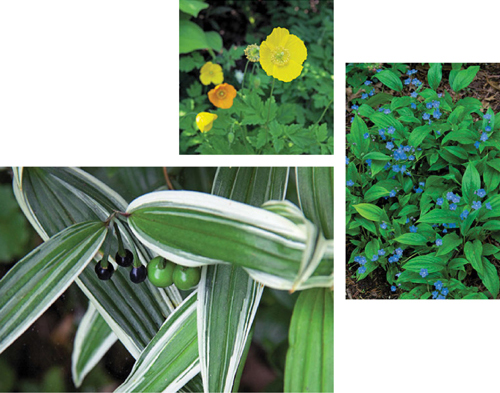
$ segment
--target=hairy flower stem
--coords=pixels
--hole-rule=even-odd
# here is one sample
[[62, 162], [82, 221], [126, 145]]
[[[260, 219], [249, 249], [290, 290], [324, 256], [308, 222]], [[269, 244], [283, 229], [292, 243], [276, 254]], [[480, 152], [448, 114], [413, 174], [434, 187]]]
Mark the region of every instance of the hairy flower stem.
[[265, 139], [267, 145], [268, 137], [268, 126], [270, 115], [270, 111], [273, 94], [274, 86], [275, 82], [275, 78], [273, 78], [273, 81], [269, 99], [268, 112], [268, 114], [265, 126]]
[[243, 78], [242, 83], [241, 90], [243, 90], [245, 81], [245, 78], [248, 66], [250, 62], [251, 61], [247, 61], [246, 65], [245, 66]]
[[333, 103], [333, 97], [332, 99], [325, 108], [321, 116], [317, 121], [315, 124], [319, 124], [319, 123], [322, 119], [332, 103]]

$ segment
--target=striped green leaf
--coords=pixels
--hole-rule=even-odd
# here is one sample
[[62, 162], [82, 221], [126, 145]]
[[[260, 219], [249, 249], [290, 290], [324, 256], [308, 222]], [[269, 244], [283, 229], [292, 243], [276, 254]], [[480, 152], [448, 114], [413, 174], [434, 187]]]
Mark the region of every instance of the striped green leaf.
[[293, 311], [289, 334], [289, 348], [286, 359], [284, 387], [284, 392], [333, 392], [333, 337], [333, 292], [325, 288], [316, 288], [303, 291], [298, 298]]
[[199, 371], [197, 328], [197, 292], [195, 291], [170, 315], [153, 338], [142, 352], [125, 382], [117, 388], [117, 392], [176, 392], [195, 376]]
[[[201, 371], [205, 392], [230, 392], [238, 387], [233, 386], [239, 366], [245, 359], [243, 354], [252, 324], [263, 290], [263, 286], [254, 281], [242, 267], [218, 264], [204, 267], [198, 291], [198, 324]], [[288, 168], [219, 168], [214, 182], [213, 193], [234, 200], [257, 206], [270, 199], [283, 199], [287, 187]]]
[[[136, 237], [148, 247], [164, 257], [176, 263], [187, 266], [199, 266], [208, 264], [229, 263], [244, 267], [252, 277], [266, 285], [279, 289], [302, 289], [315, 286], [323, 286], [328, 287], [332, 285], [333, 253], [333, 240], [326, 241], [317, 232], [317, 228], [308, 221], [296, 207], [287, 202], [266, 203], [266, 210], [215, 196], [201, 193], [185, 191], [161, 191], [144, 195], [131, 203], [127, 210], [129, 224]], [[295, 281], [300, 279], [300, 285]]]
[[118, 339], [109, 326], [90, 302], [87, 311], [80, 323], [74, 340], [72, 356], [72, 375], [73, 381], [76, 387], [80, 387], [83, 380], [109, 349]]
[[106, 235], [106, 229], [102, 222], [84, 222], [70, 227], [57, 234], [38, 247], [17, 263], [0, 281], [0, 353], [6, 348], [26, 330], [70, 285], [92, 259], [101, 246]]
[[333, 239], [333, 219], [334, 215], [333, 208], [333, 167], [300, 167], [296, 169], [297, 189], [299, 198], [300, 206], [305, 216], [320, 228], [327, 239]]

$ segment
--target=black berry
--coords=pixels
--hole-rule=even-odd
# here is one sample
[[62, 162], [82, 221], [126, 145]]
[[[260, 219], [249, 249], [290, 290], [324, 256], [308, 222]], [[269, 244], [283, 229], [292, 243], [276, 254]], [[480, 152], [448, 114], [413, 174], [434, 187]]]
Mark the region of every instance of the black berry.
[[115, 260], [117, 264], [123, 267], [128, 267], [132, 265], [133, 261], [133, 255], [131, 251], [127, 249], [125, 249], [125, 256], [121, 256], [118, 252], [116, 253]]
[[147, 275], [147, 270], [145, 266], [141, 265], [140, 267], [133, 267], [131, 271], [130, 272], [130, 279], [132, 282], [137, 284], [142, 282], [146, 279]]
[[114, 270], [113, 266], [112, 265], [108, 263], [108, 265], [106, 269], [101, 266], [101, 262], [98, 262], [95, 267], [95, 271], [97, 275], [97, 277], [101, 280], [108, 280], [112, 277]]

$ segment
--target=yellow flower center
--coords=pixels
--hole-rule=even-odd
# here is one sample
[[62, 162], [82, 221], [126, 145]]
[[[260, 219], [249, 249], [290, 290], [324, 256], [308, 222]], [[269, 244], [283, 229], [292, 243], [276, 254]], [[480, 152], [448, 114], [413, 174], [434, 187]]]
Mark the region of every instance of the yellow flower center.
[[212, 77], [214, 73], [211, 69], [209, 72], [210, 77], [211, 75]]
[[222, 99], [224, 98], [226, 94], [224, 90], [219, 90], [217, 93], [219, 98]]
[[280, 47], [278, 47], [272, 52], [271, 57], [271, 62], [276, 65], [281, 67], [286, 65], [289, 62], [290, 56], [288, 49]]

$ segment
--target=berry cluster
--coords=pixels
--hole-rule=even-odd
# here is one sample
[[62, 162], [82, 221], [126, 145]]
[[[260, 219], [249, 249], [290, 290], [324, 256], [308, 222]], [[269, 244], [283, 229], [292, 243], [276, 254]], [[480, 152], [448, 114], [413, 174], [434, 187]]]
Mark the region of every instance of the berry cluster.
[[[118, 242], [118, 250], [115, 256], [115, 260], [118, 265], [126, 268], [132, 266], [130, 273], [130, 279], [133, 283], [138, 284], [144, 281], [147, 277], [152, 284], [158, 287], [164, 288], [174, 284], [181, 290], [188, 290], [196, 286], [199, 282], [201, 273], [199, 268], [191, 268], [178, 265], [159, 256], [152, 259], [148, 264], [147, 268], [138, 261], [134, 262], [134, 254], [129, 250], [124, 248], [122, 239], [117, 224], [113, 222], [114, 216], [113, 214], [107, 222], [113, 223]], [[102, 259], [96, 264], [95, 269], [98, 278], [102, 280], [110, 280], [114, 272], [114, 267], [108, 262], [109, 254], [109, 244], [111, 243], [108, 239]]]

